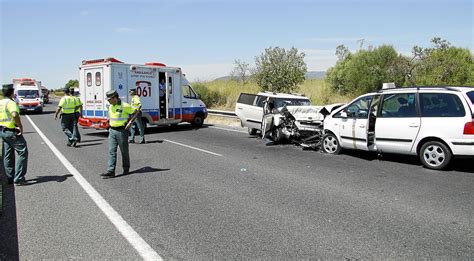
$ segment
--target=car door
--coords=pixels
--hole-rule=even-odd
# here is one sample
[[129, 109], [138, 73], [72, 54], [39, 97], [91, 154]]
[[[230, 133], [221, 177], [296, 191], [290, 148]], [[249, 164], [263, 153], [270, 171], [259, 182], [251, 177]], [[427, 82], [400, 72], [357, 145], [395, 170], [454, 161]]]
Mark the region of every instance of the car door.
[[339, 131], [340, 132], [341, 146], [345, 148], [364, 150], [368, 150], [367, 141], [367, 134], [369, 110], [370, 106], [372, 100], [374, 95], [367, 95], [369, 96], [364, 96], [356, 100], [347, 106], [341, 113], [342, 116]]
[[421, 122], [418, 110], [418, 100], [416, 92], [410, 93], [394, 93], [384, 94], [382, 98], [381, 110], [379, 112], [375, 126], [375, 142], [377, 149], [382, 152], [408, 154], [410, 154], [417, 135], [419, 131]]
[[256, 129], [260, 129], [262, 117], [262, 113], [258, 118], [258, 111], [264, 110], [256, 106], [256, 99], [261, 96], [254, 95], [256, 94], [241, 93], [237, 101], [236, 106], [235, 113], [240, 119], [243, 127], [246, 127]]

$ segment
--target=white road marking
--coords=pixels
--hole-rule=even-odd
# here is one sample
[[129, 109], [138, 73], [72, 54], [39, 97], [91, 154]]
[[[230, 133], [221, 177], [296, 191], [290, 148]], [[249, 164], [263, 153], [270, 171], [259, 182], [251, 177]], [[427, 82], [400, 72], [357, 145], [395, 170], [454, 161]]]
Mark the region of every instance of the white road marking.
[[144, 260], [163, 260], [143, 239], [108, 203], [87, 181], [80, 173], [50, 141], [35, 124], [27, 114], [26, 117], [40, 136], [56, 156], [63, 164], [69, 172], [73, 175], [76, 180], [85, 191], [117, 229], [136, 250]]
[[249, 132], [245, 131], [241, 131], [232, 129], [217, 127], [213, 126], [208, 126], [208, 128], [212, 128], [217, 129], [229, 131], [241, 133], [243, 133], [247, 134]]
[[165, 139], [163, 140], [174, 144], [175, 144], [185, 147], [193, 149], [207, 153], [211, 154], [212, 155], [219, 156], [223, 156], [223, 155], [209, 151], [202, 149], [194, 147], [180, 143]]

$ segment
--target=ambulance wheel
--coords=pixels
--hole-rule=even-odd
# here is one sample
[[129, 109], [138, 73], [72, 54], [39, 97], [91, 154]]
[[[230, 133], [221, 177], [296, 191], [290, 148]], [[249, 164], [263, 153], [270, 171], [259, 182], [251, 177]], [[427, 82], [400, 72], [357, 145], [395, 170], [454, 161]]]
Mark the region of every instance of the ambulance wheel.
[[196, 114], [191, 123], [193, 125], [191, 126], [198, 127], [202, 127], [203, 123], [204, 123], [204, 119], [203, 115], [199, 114]]
[[334, 134], [330, 133], [328, 133], [324, 135], [324, 136], [321, 143], [321, 148], [322, 146], [323, 151], [329, 154], [339, 154], [342, 148], [341, 147], [337, 138]]

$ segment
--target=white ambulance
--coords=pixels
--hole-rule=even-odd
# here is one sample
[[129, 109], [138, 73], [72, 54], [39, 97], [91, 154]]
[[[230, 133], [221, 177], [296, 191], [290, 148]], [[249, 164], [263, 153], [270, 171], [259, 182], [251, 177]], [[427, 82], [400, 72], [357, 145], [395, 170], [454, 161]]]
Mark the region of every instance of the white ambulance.
[[36, 81], [35, 79], [27, 78], [22, 78], [18, 79], [13, 79], [14, 91], [19, 106], [20, 112], [37, 112], [42, 113], [43, 109], [43, 95], [41, 89], [41, 81]]
[[[80, 126], [101, 129], [108, 128], [107, 117], [109, 103], [106, 99], [105, 93], [110, 90], [117, 90], [121, 100], [130, 103], [129, 89], [135, 89], [140, 97], [142, 105], [142, 120], [146, 123], [152, 125], [175, 125], [182, 122], [187, 122], [200, 128], [208, 114], [204, 103], [199, 98], [183, 75], [181, 69], [177, 67], [169, 67], [161, 63], [129, 64], [124, 63], [114, 58], [105, 58], [107, 59], [84, 60], [80, 66], [79, 87], [80, 97], [83, 104], [83, 116], [79, 121]], [[163, 86], [160, 94], [160, 82]]]

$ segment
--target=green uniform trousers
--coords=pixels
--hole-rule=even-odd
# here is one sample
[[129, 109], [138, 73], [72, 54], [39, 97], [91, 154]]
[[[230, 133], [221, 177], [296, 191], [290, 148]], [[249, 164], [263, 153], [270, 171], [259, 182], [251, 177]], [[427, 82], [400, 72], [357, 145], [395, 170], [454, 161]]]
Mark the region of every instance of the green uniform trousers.
[[[27, 173], [28, 154], [28, 150], [26, 141], [22, 135], [17, 136], [15, 130], [4, 129], [3, 131], [0, 131], [0, 136], [2, 140], [3, 149], [2, 154], [5, 173], [10, 180], [17, 182], [25, 179], [26, 171]], [[14, 168], [13, 164], [15, 164], [15, 168]]]
[[[144, 124], [141, 118], [141, 117], [138, 116], [134, 121], [134, 125], [138, 128], [140, 136], [140, 142], [145, 142], [144, 133]], [[132, 127], [130, 130], [131, 134], [130, 137], [130, 141], [133, 142], [134, 142], [135, 138], [135, 135], [136, 129]]]
[[124, 127], [116, 128], [111, 127], [109, 130], [108, 142], [109, 146], [109, 150], [108, 167], [107, 171], [111, 173], [115, 173], [116, 162], [117, 160], [117, 147], [120, 147], [122, 158], [122, 166], [124, 171], [129, 171], [130, 167], [129, 149], [128, 138], [128, 131]]
[[74, 129], [75, 113], [70, 113], [72, 114], [62, 114], [61, 117], [61, 127], [64, 133], [66, 134], [67, 138], [67, 144], [70, 145], [75, 141], [77, 141], [77, 140], [73, 133], [74, 133]]

